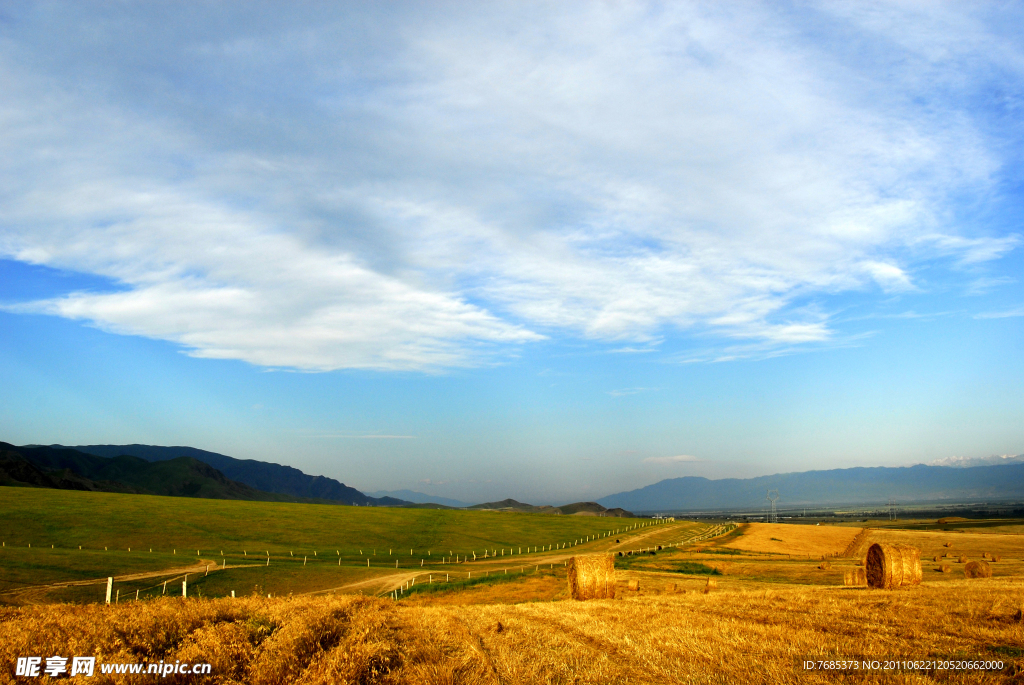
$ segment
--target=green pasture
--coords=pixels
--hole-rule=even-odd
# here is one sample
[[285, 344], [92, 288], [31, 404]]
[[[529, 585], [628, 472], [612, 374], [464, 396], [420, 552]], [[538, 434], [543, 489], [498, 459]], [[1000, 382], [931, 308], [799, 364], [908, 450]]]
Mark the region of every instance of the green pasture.
[[121, 551], [109, 551], [89, 549], [43, 548], [22, 546], [16, 547], [8, 543], [0, 550], [0, 593], [52, 582], [81, 581], [109, 576], [159, 571], [163, 569], [197, 563], [196, 559], [156, 552], [150, 553], [145, 550]]
[[0, 491], [0, 537], [7, 545], [99, 549], [149, 549], [206, 555], [252, 553], [277, 555], [292, 553], [312, 556], [314, 552], [352, 558], [410, 556], [482, 554], [485, 549], [516, 549], [565, 543], [650, 522], [634, 519], [475, 511], [385, 508], [184, 498], [142, 495], [3, 487]]
[[[478, 562], [515, 564], [539, 547], [584, 552], [605, 549], [616, 537], [623, 539], [657, 525], [649, 520], [475, 511], [357, 507], [311, 504], [218, 500], [23, 488], [0, 488], [0, 593], [31, 585], [167, 570], [208, 561], [229, 566], [197, 581], [212, 596], [252, 592], [256, 586], [266, 593], [304, 592], [331, 588], [367, 574], [380, 575], [396, 570], [451, 568], [449, 553], [462, 560], [476, 553]], [[95, 589], [71, 588], [51, 592], [70, 601], [90, 601]], [[123, 588], [130, 593], [155, 584], [158, 579], [144, 579]]]

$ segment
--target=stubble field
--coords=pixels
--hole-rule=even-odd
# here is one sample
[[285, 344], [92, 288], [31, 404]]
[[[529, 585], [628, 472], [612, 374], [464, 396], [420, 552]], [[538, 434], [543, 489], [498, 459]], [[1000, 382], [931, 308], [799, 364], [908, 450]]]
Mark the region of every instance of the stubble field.
[[[13, 680], [16, 658], [31, 655], [96, 656], [99, 663], [210, 663], [209, 677], [167, 675], [165, 682], [270, 683], [793, 683], [838, 682], [977, 683], [1024, 682], [1024, 547], [1018, 534], [930, 529], [923, 525], [854, 527], [753, 524], [737, 526], [679, 521], [660, 523], [573, 517], [539, 517], [465, 511], [466, 520], [428, 519], [438, 513], [414, 509], [421, 530], [495, 540], [560, 533], [582, 545], [486, 558], [456, 564], [438, 563], [361, 567], [336, 554], [332, 561], [303, 562], [285, 551], [271, 526], [265, 546], [274, 538], [270, 566], [227, 562], [223, 570], [196, 571], [205, 554], [190, 559], [189, 598], [151, 592], [167, 575], [119, 581], [120, 601], [108, 606], [96, 603], [99, 587], [85, 585], [56, 592], [18, 593], [20, 605], [0, 609], [0, 676]], [[843, 571], [854, 568], [869, 544], [880, 541], [910, 543], [922, 549], [924, 583], [890, 592], [843, 586]], [[1003, 662], [1002, 671], [880, 672], [847, 676], [801, 669], [804, 660], [881, 659], [981, 659]], [[568, 597], [565, 562], [573, 553], [615, 554], [617, 599], [575, 602]], [[60, 545], [52, 549], [4, 548], [4, 574], [50, 557], [50, 575], [95, 573], [110, 556], [97, 551], [80, 567], [59, 565]], [[980, 559], [984, 553], [999, 556], [992, 578], [966, 580], [958, 556]], [[110, 673], [80, 681], [123, 683], [154, 682], [154, 676]], [[147, 553], [130, 569], [145, 576], [168, 559]], [[371, 523], [375, 514], [396, 515], [388, 510], [359, 511]], [[934, 554], [957, 554], [957, 558], [933, 562]], [[323, 523], [306, 521], [298, 528], [311, 531]], [[953, 573], [941, 573], [942, 562], [953, 566]], [[472, 527], [472, 534], [458, 532], [459, 525]], [[70, 598], [83, 604], [52, 603]], [[209, 536], [209, 519], [199, 527]]]

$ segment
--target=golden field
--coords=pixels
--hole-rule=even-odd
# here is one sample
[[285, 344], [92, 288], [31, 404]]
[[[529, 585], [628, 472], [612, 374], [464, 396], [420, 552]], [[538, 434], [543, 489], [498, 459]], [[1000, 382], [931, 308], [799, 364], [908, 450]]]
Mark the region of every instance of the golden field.
[[[796, 671], [795, 661], [804, 657], [982, 655], [1010, 658], [1024, 645], [1024, 626], [1011, 616], [1024, 595], [1021, 579], [994, 579], [985, 581], [956, 580], [939, 587], [920, 586], [907, 591], [883, 592], [857, 588], [794, 588], [651, 594], [613, 600], [429, 606], [347, 595], [274, 599], [198, 600], [165, 599], [113, 606], [90, 605], [72, 611], [60, 604], [7, 610], [0, 617], [0, 661], [9, 673], [15, 657], [29, 654], [96, 655], [109, 662], [175, 661], [212, 663], [212, 676], [202, 681], [221, 683], [641, 683], [832, 682], [836, 678]], [[1020, 682], [1021, 675], [974, 674], [946, 677], [941, 682]], [[114, 675], [77, 681], [119, 683], [152, 682], [153, 676]], [[908, 675], [888, 679], [858, 676], [858, 682], [933, 682], [928, 676]], [[172, 675], [165, 682], [187, 682]]]
[[[101, 663], [210, 662], [211, 676], [169, 676], [159, 681], [227, 683], [593, 684], [616, 683], [844, 683], [842, 675], [800, 671], [797, 664], [805, 658], [972, 657], [1003, 660], [1008, 666], [1002, 673], [904, 673], [849, 676], [857, 683], [1024, 683], [1024, 624], [1016, 613], [1024, 607], [1024, 545], [1013, 535], [816, 526], [754, 524], [694, 544], [616, 558], [617, 599], [579, 602], [568, 599], [564, 552], [536, 556], [538, 563], [521, 575], [505, 576], [498, 560], [466, 565], [474, 574], [491, 573], [480, 584], [456, 587], [409, 585], [412, 573], [400, 576], [406, 590], [399, 598], [323, 592], [270, 598], [260, 593], [232, 599], [155, 598], [114, 604], [53, 604], [0, 608], [0, 680], [12, 681], [17, 656], [96, 656]], [[924, 583], [893, 592], [842, 586], [842, 577], [872, 541], [905, 542], [922, 548]], [[930, 557], [951, 540], [952, 552], [979, 559], [983, 551], [1003, 555], [990, 579], [967, 580], [954, 560], [954, 573], [943, 574]], [[677, 521], [630, 541], [601, 540], [599, 547], [611, 552], [682, 539], [709, 528]], [[153, 675], [110, 674], [72, 680], [87, 683], [155, 683]], [[856, 555], [830, 558], [830, 568], [819, 568], [819, 557], [852, 549]], [[791, 545], [786, 552], [772, 552], [773, 536]], [[717, 589], [703, 593], [709, 576], [717, 581]], [[395, 587], [393, 582], [377, 589], [382, 595]], [[639, 591], [627, 590], [628, 581], [638, 581]]]
[[854, 539], [861, 529], [844, 527], [762, 523], [748, 523], [740, 526], [742, 534], [724, 545], [729, 548], [747, 551], [787, 555], [803, 555], [817, 558], [823, 555], [841, 554]]

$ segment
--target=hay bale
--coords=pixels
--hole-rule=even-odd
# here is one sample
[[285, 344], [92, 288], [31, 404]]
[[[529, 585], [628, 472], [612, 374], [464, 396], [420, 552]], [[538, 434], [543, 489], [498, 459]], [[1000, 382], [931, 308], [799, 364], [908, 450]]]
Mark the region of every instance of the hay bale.
[[943, 564], [941, 567], [941, 572], [945, 574], [947, 573], [951, 573], [952, 572], [952, 568], [951, 566], [947, 564]]
[[1024, 606], [1023, 608], [1018, 609], [1014, 615], [1014, 619], [1019, 622], [1024, 621]]
[[969, 558], [965, 555], [961, 555], [958, 559], [958, 563], [967, 563]]
[[983, 560], [990, 560], [990, 554], [987, 552], [983, 552], [982, 555], [981, 554]]
[[1002, 559], [1001, 555], [991, 555], [989, 560], [993, 562], [998, 562]]
[[940, 562], [940, 561], [942, 557], [939, 555], [935, 555], [933, 561], [937, 563]]
[[635, 579], [633, 580], [629, 580], [627, 586], [630, 591], [634, 591], [638, 592], [640, 588], [639, 580]]
[[713, 590], [717, 589], [717, 580], [713, 578], [709, 577], [705, 586], [703, 589], [703, 593], [706, 594], [710, 593]]
[[943, 545], [948, 548], [952, 548], [953, 547], [953, 543], [952, 542], [948, 542]]
[[992, 570], [990, 565], [985, 561], [972, 561], [967, 564], [964, 569], [965, 578], [988, 578], [992, 576]]
[[614, 579], [615, 580], [613, 556], [603, 554], [575, 556], [571, 558], [567, 566], [568, 585], [571, 597], [577, 600], [600, 599], [614, 599], [615, 595]]
[[831, 568], [831, 563], [827, 561], [823, 561], [818, 565], [818, 569], [823, 570], [827, 570]]
[[864, 568], [856, 568], [845, 572], [844, 573], [844, 586], [863, 586], [867, 584], [866, 571]]
[[919, 549], [908, 545], [896, 544], [874, 543], [868, 550], [865, 562], [867, 582], [870, 587], [884, 589], [892, 589], [904, 586], [917, 584], [921, 582], [922, 574]]

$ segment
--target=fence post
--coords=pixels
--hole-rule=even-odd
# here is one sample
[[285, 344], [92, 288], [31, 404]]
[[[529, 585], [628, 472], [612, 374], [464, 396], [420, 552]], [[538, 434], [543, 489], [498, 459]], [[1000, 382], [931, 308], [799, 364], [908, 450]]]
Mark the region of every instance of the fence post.
[[112, 584], [113, 578], [109, 576], [107, 580], [106, 597], [106, 604], [109, 604], [111, 601], [112, 588]]

